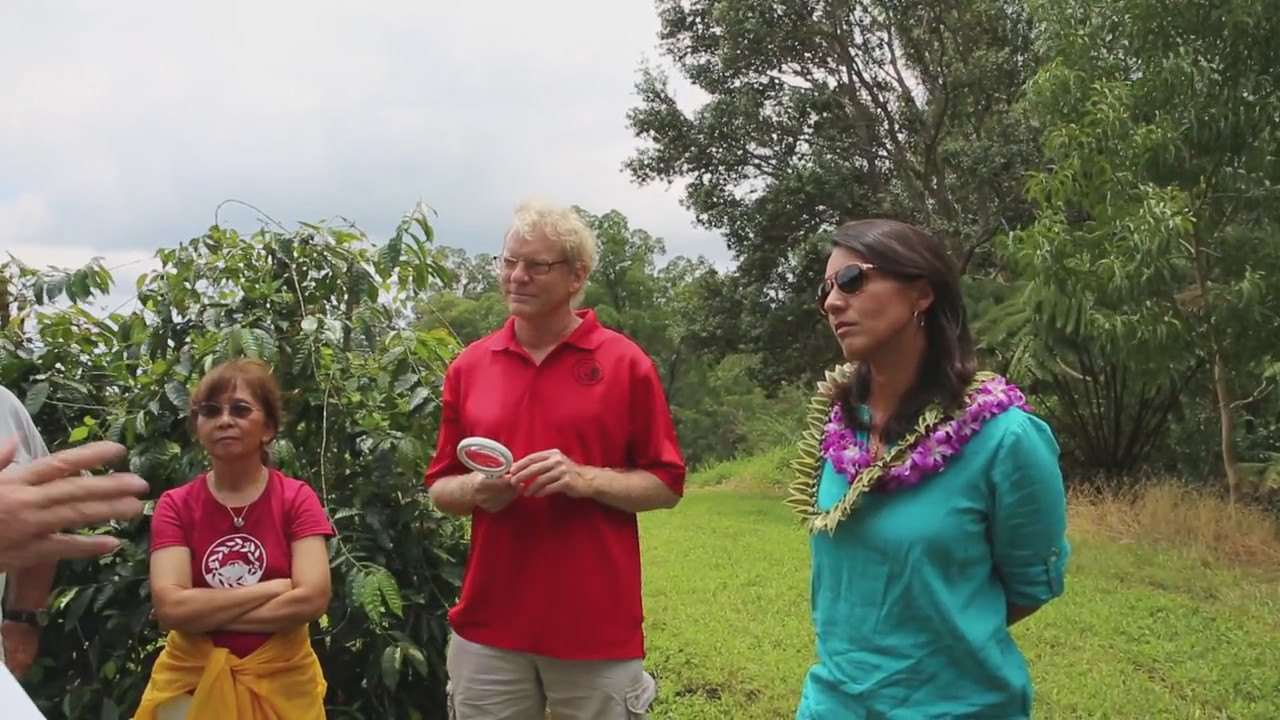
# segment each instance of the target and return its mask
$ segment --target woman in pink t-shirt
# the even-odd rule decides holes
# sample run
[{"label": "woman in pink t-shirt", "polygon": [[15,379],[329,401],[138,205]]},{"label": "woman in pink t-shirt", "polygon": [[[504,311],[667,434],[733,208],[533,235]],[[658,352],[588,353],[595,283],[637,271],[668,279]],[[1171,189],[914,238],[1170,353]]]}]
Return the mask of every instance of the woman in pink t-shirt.
[{"label": "woman in pink t-shirt", "polygon": [[[307,632],[308,624],[325,614],[330,598],[331,583],[326,540],[335,532],[314,490],[307,484],[269,467],[268,444],[275,438],[281,417],[279,389],[265,363],[239,358],[216,367],[205,376],[192,395],[192,428],[213,463],[210,471],[160,495],[152,519],[150,583],[155,617],[169,633],[136,717],[200,717],[234,697],[237,717],[293,717],[295,712],[322,710],[325,684]],[[215,673],[204,670],[215,665],[222,669]]]}]

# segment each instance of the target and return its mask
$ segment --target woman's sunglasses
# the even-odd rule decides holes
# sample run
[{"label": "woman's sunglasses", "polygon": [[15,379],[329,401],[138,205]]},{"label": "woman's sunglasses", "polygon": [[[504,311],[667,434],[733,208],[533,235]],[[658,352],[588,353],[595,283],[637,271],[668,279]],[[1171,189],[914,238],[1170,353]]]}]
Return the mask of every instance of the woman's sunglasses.
[{"label": "woman's sunglasses", "polygon": [[[211,420],[220,418],[225,410],[221,404],[212,402],[206,402],[198,405],[195,409],[198,415],[202,418]],[[245,419],[251,416],[256,408],[246,402],[234,402],[226,407],[226,411],[233,419]]]},{"label": "woman's sunglasses", "polygon": [[864,287],[867,277],[867,271],[876,267],[870,264],[854,263],[841,268],[823,280],[818,291],[818,300],[819,308],[825,313],[825,303],[833,289],[839,289],[843,295],[853,295],[857,293]]}]

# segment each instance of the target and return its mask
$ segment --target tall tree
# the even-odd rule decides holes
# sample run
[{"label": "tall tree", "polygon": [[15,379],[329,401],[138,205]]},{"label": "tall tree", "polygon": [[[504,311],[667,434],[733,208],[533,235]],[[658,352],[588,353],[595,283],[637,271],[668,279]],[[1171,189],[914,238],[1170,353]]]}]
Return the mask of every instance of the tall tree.
[{"label": "tall tree", "polygon": [[820,229],[860,215],[890,215],[922,223],[946,237],[965,265],[1002,229],[1027,220],[1021,190],[1023,174],[1037,159],[1031,128],[1011,110],[1021,88],[1035,68],[1030,22],[1019,3],[979,0],[937,3],[920,0],[787,0],[768,4],[747,0],[658,0],[663,54],[683,76],[711,97],[707,105],[688,113],[677,104],[665,73],[645,68],[637,85],[642,103],[629,114],[631,128],[646,145],[626,165],[637,182],[689,178],[684,200],[703,224],[722,230],[748,276],[776,280],[790,248]]},{"label": "tall tree", "polygon": [[494,255],[487,253],[480,253],[473,256],[469,255],[463,249],[444,246],[435,249],[434,255],[437,261],[446,271],[438,281],[434,282],[431,288],[433,292],[445,291],[466,298],[476,298],[484,294],[497,289],[497,275],[493,266]]},{"label": "tall tree", "polygon": [[721,338],[739,332],[740,344],[728,351],[759,353],[770,358],[752,371],[770,388],[819,372],[831,354],[813,299],[824,257],[809,239],[843,221],[866,216],[892,216],[919,223],[939,233],[963,266],[989,269],[996,263],[987,251],[996,234],[1029,221],[1022,190],[1026,170],[1039,159],[1033,128],[1013,110],[1017,96],[1036,66],[1030,23],[1020,3],[980,0],[938,3],[921,0],[785,0],[768,4],[746,0],[657,0],[662,54],[682,76],[710,97],[696,111],[680,107],[665,72],[647,67],[637,83],[641,103],[629,113],[630,127],[644,145],[625,165],[637,183],[687,179],[684,201],[702,224],[722,231],[739,264],[729,283],[740,306],[719,317]]},{"label": "tall tree", "polygon": [[666,320],[659,306],[664,293],[657,276],[657,260],[667,252],[663,240],[640,228],[632,228],[626,216],[614,209],[597,216],[581,208],[574,208],[595,235],[598,246],[598,261],[585,294],[584,304],[595,308],[606,324],[631,337],[652,352],[659,352],[658,344],[664,339],[663,330]]},{"label": "tall tree", "polygon": [[1240,492],[1233,417],[1239,399],[1255,392],[1280,357],[1280,343],[1274,333],[1258,331],[1276,326],[1280,302],[1280,94],[1280,15],[1273,0],[1067,0],[1032,0],[1046,65],[1028,88],[1026,111],[1042,127],[1049,170],[1034,177],[1029,192],[1041,211],[1035,226],[1011,236],[1007,247],[1018,272],[1028,281],[1024,302],[1041,305],[1055,297],[1094,355],[1152,371],[1184,370],[1202,362],[1212,369],[1213,402],[1219,415],[1221,464],[1233,498]]}]

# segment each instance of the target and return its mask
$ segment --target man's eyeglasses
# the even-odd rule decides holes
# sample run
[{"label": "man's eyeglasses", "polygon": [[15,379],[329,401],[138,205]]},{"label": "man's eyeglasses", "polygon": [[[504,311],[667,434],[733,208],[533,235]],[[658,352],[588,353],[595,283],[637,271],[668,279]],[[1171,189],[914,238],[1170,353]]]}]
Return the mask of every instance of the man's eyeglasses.
[{"label": "man's eyeglasses", "polygon": [[839,289],[844,295],[854,295],[861,291],[865,285],[868,270],[876,268],[870,264],[854,263],[845,266],[823,279],[818,292],[818,300],[819,308],[825,313],[825,303],[833,289]]},{"label": "man's eyeglasses", "polygon": [[[221,404],[213,402],[204,402],[195,407],[196,413],[202,418],[211,420],[220,418],[223,414],[224,408]],[[226,407],[226,411],[233,419],[248,419],[257,408],[245,402],[234,402]]]},{"label": "man's eyeglasses", "polygon": [[522,262],[529,275],[546,276],[554,266],[568,263],[566,259],[553,261],[522,259],[501,255],[495,257],[493,263],[495,270],[500,273],[510,273],[515,271]]}]

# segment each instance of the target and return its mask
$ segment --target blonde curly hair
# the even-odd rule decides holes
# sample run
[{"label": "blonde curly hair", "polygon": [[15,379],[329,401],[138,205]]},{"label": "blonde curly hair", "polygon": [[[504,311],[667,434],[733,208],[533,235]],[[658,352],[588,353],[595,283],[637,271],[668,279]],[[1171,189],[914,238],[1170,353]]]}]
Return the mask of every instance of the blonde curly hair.
[{"label": "blonde curly hair", "polygon": [[[585,275],[588,279],[597,266],[598,258],[597,241],[592,231],[574,209],[557,205],[541,199],[528,199],[518,203],[513,217],[504,236],[504,243],[513,237],[531,238],[543,235],[559,245],[567,261],[572,265],[583,269]],[[575,303],[581,300],[586,288],[586,281],[572,299]]]}]

